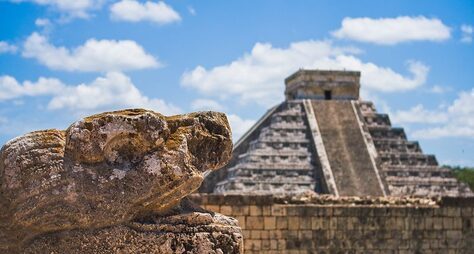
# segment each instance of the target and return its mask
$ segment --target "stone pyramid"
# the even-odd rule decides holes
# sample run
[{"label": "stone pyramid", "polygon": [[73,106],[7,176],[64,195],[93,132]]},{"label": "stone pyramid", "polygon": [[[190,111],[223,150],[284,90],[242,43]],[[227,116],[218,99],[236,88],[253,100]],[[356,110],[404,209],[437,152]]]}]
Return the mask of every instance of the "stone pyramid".
[{"label": "stone pyramid", "polygon": [[360,72],[343,71],[300,70],[285,79],[286,89],[285,94],[286,100],[268,111],[235,145],[232,160],[224,169],[211,175],[201,189],[205,192],[228,193],[253,193],[270,194],[311,191],[339,196],[468,196],[473,194],[466,185],[459,183],[448,169],[439,166],[434,155],[426,155],[422,151],[417,141],[408,141],[403,128],[392,127],[388,115],[377,112],[372,102],[364,101],[359,99],[360,79]]}]

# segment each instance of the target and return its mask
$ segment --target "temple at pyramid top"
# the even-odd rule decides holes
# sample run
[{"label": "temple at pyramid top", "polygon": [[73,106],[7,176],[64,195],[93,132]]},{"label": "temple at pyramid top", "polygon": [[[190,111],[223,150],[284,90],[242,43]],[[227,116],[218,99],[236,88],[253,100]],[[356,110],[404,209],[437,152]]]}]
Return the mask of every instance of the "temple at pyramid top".
[{"label": "temple at pyramid top", "polygon": [[439,166],[435,156],[424,154],[418,142],[408,140],[403,128],[393,127],[387,114],[377,112],[373,103],[359,99],[360,79],[360,72],[346,71],[299,70],[285,80],[286,88],[285,92],[286,100],[268,110],[250,130],[240,138],[234,146],[232,159],[225,169],[210,173],[199,191],[235,194],[266,194],[293,193],[309,191],[340,196],[473,196],[468,186],[457,181],[450,170]]},{"label": "temple at pyramid top", "polygon": [[302,99],[331,100],[331,99],[338,100],[355,100],[359,99],[360,81],[360,72],[352,71],[338,71],[316,70],[304,70],[302,69],[285,79],[285,94],[286,100]]}]

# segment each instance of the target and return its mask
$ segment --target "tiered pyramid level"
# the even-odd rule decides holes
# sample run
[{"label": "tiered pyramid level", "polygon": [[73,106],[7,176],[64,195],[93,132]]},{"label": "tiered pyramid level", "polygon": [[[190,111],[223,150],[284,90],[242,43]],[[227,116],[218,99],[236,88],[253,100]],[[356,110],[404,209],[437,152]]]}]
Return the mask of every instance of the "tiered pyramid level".
[{"label": "tiered pyramid level", "polygon": [[281,193],[311,191],[339,196],[401,196],[405,195],[424,196],[469,196],[474,194],[469,188],[455,179],[449,169],[439,167],[435,156],[423,154],[418,142],[408,141],[403,128],[392,128],[388,115],[377,113],[373,103],[359,100],[360,72],[301,70],[286,79],[286,101],[271,109],[235,144],[233,158],[225,169],[211,175],[200,191],[224,193]]},{"label": "tiered pyramid level", "polygon": [[308,136],[308,127],[305,119],[305,115],[301,103],[295,102],[282,103],[268,120],[265,125],[261,127],[257,138],[249,142],[247,151],[238,155],[238,160],[236,164],[227,169],[228,178],[216,185],[215,192],[233,192],[238,193],[251,191],[262,192],[283,192],[287,191],[298,192],[312,190],[316,189],[315,165],[312,159],[311,142]]},{"label": "tiered pyramid level", "polygon": [[359,104],[366,125],[377,151],[378,158],[380,165],[380,170],[388,185],[391,195],[398,196],[404,195],[431,196],[435,195],[454,196],[466,195],[470,193],[469,188],[465,185],[461,184],[454,178],[450,169],[440,167],[434,155],[424,155],[417,141],[408,141],[403,128],[395,128],[391,126],[389,115],[377,113],[372,102],[360,102]]}]

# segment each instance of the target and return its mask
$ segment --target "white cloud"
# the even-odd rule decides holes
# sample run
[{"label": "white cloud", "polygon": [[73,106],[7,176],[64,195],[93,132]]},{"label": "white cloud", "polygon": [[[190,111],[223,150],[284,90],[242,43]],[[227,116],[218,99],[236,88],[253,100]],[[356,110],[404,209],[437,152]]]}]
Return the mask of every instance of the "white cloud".
[{"label": "white cloud", "polygon": [[225,109],[225,107],[218,102],[214,100],[208,99],[197,99],[191,102],[191,109],[196,111],[199,110],[207,110],[220,111],[224,111]]},{"label": "white cloud", "polygon": [[413,137],[421,139],[435,139],[449,137],[468,137],[470,138],[474,137],[474,127],[464,126],[456,126],[452,124],[448,125],[438,127],[428,128],[420,130],[413,132]]},{"label": "white cloud", "polygon": [[143,3],[133,0],[120,0],[122,1],[113,4],[110,9],[112,19],[116,20],[132,22],[148,21],[153,22],[160,24],[166,24],[180,21],[181,17],[172,7],[161,1],[156,3],[151,1],[147,1]]},{"label": "white cloud", "polygon": [[6,76],[0,76],[0,101],[13,99],[25,96],[51,95],[61,91],[64,87],[63,83],[57,79],[51,78],[46,78],[40,77],[37,82],[25,81],[21,84],[14,78],[8,75]]},{"label": "white cloud", "polygon": [[445,123],[449,120],[447,113],[443,112],[429,110],[425,109],[423,105],[419,104],[406,111],[400,110],[391,115],[392,121],[398,124],[409,123],[427,123],[431,124],[440,123]]},{"label": "white cloud", "polygon": [[41,27],[46,27],[51,25],[51,23],[49,19],[43,18],[39,18],[35,20],[35,25]]},{"label": "white cloud", "polygon": [[231,126],[233,139],[235,143],[247,130],[248,130],[254,125],[256,121],[254,120],[248,119],[244,119],[234,114],[227,114],[227,117]]},{"label": "white cloud", "polygon": [[382,67],[370,62],[364,62],[355,56],[359,51],[357,49],[334,47],[330,41],[303,41],[293,43],[287,48],[276,48],[270,44],[256,43],[251,52],[246,54],[230,63],[208,69],[198,66],[194,69],[183,74],[181,81],[182,85],[196,89],[205,95],[216,96],[222,99],[231,97],[235,97],[242,103],[254,102],[267,107],[280,102],[283,98],[284,85],[282,80],[291,74],[301,68],[338,69],[357,70],[362,72],[361,81],[363,88],[375,91],[393,92],[413,89],[424,84],[429,70],[424,64],[414,61],[408,61],[407,66],[411,76],[405,76],[387,67]]},{"label": "white cloud", "polygon": [[452,88],[451,87],[447,87],[438,85],[435,85],[430,88],[429,89],[428,91],[432,93],[439,94],[447,93],[448,92],[452,90]]},{"label": "white cloud", "polygon": [[394,121],[398,123],[416,123],[429,124],[413,132],[413,136],[416,138],[425,139],[431,139],[447,137],[461,137],[474,138],[474,87],[471,91],[463,92],[459,94],[458,98],[454,100],[452,104],[447,107],[440,107],[436,110],[426,110],[422,105],[418,105],[407,111],[398,111],[393,116]]},{"label": "white cloud", "polygon": [[106,0],[10,0],[13,2],[29,2],[44,6],[48,6],[64,14],[70,18],[89,18],[89,11],[100,8],[105,1]]},{"label": "white cloud", "polygon": [[179,108],[160,99],[152,98],[143,95],[132,82],[129,77],[119,72],[109,72],[104,77],[100,77],[88,84],[80,84],[76,86],[69,86],[54,78],[39,78],[37,82],[25,81],[21,84],[14,78],[10,76],[0,76],[0,101],[14,99],[26,96],[51,96],[47,109],[54,110],[67,109],[80,114],[93,113],[98,111],[113,110],[124,108],[133,108],[137,107],[155,110],[164,114],[174,114],[182,112]]},{"label": "white cloud", "polygon": [[449,39],[451,37],[450,28],[444,24],[441,20],[434,18],[430,19],[422,16],[415,17],[402,16],[394,18],[386,18],[374,19],[365,17],[363,18],[343,18],[342,25],[338,30],[332,32],[332,35],[337,38],[343,39],[347,39],[384,45],[392,45],[403,42],[410,41],[441,41]]},{"label": "white cloud", "polygon": [[35,25],[41,30],[41,34],[50,34],[53,29],[53,24],[49,19],[45,18],[37,18],[35,21]]},{"label": "white cloud", "polygon": [[13,45],[10,44],[4,41],[0,41],[0,54],[3,53],[15,53],[17,50],[17,46]]},{"label": "white cloud", "polygon": [[171,105],[160,99],[156,99],[145,96],[138,90],[132,82],[129,77],[119,72],[111,72],[102,77],[98,78],[89,84],[81,84],[77,86],[68,87],[59,94],[55,95],[49,103],[48,108],[53,110],[62,109],[69,109],[73,111],[97,111],[139,107],[156,110],[164,114],[175,114],[180,112],[181,110],[175,106]]},{"label": "white cloud", "polygon": [[[461,92],[458,97],[448,109],[449,114],[460,115],[469,115],[474,116],[474,87],[472,90],[467,92],[465,91]],[[474,118],[470,117],[468,120],[474,125]]]},{"label": "white cloud", "polygon": [[24,44],[23,55],[24,57],[37,59],[40,63],[51,69],[57,70],[76,71],[88,72],[95,71],[119,71],[159,67],[160,63],[152,56],[146,53],[142,47],[134,41],[128,40],[103,40],[89,39],[82,45],[73,49],[68,49],[64,47],[57,47],[49,43],[47,38],[37,33],[33,33],[27,39]]},{"label": "white cloud", "polygon": [[465,43],[471,43],[473,39],[472,37],[473,37],[474,30],[473,26],[467,25],[463,25],[461,26],[462,36],[461,41]]}]

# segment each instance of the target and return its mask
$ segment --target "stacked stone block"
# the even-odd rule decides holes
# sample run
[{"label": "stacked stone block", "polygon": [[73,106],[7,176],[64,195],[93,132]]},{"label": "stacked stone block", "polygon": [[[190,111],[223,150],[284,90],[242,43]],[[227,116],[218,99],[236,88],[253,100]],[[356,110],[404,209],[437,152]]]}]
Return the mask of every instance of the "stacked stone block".
[{"label": "stacked stone block", "polygon": [[193,200],[201,204],[204,208],[236,218],[243,230],[245,253],[474,253],[474,198],[457,198],[425,199],[388,197],[384,198],[336,198],[324,196],[306,198],[276,197],[268,195],[259,196],[204,194],[192,195]]},{"label": "stacked stone block", "polygon": [[227,166],[227,178],[216,184],[215,192],[222,193],[247,193],[251,192],[264,193],[302,192],[317,189],[317,177],[315,173],[314,159],[304,111],[301,102],[297,101],[289,101],[280,105],[267,123],[262,126],[257,137],[249,142],[247,151],[239,154],[233,154],[236,159],[236,163]]},{"label": "stacked stone block", "polygon": [[390,120],[388,115],[377,113],[373,102],[360,101],[358,104],[363,116],[366,126],[376,148],[381,171],[388,185],[391,195],[396,196],[408,195],[425,196],[438,196],[436,195],[448,196],[473,195],[467,186],[458,182],[453,176],[450,170],[439,166],[435,156],[424,154],[417,141],[408,141],[403,128],[392,127]]}]

